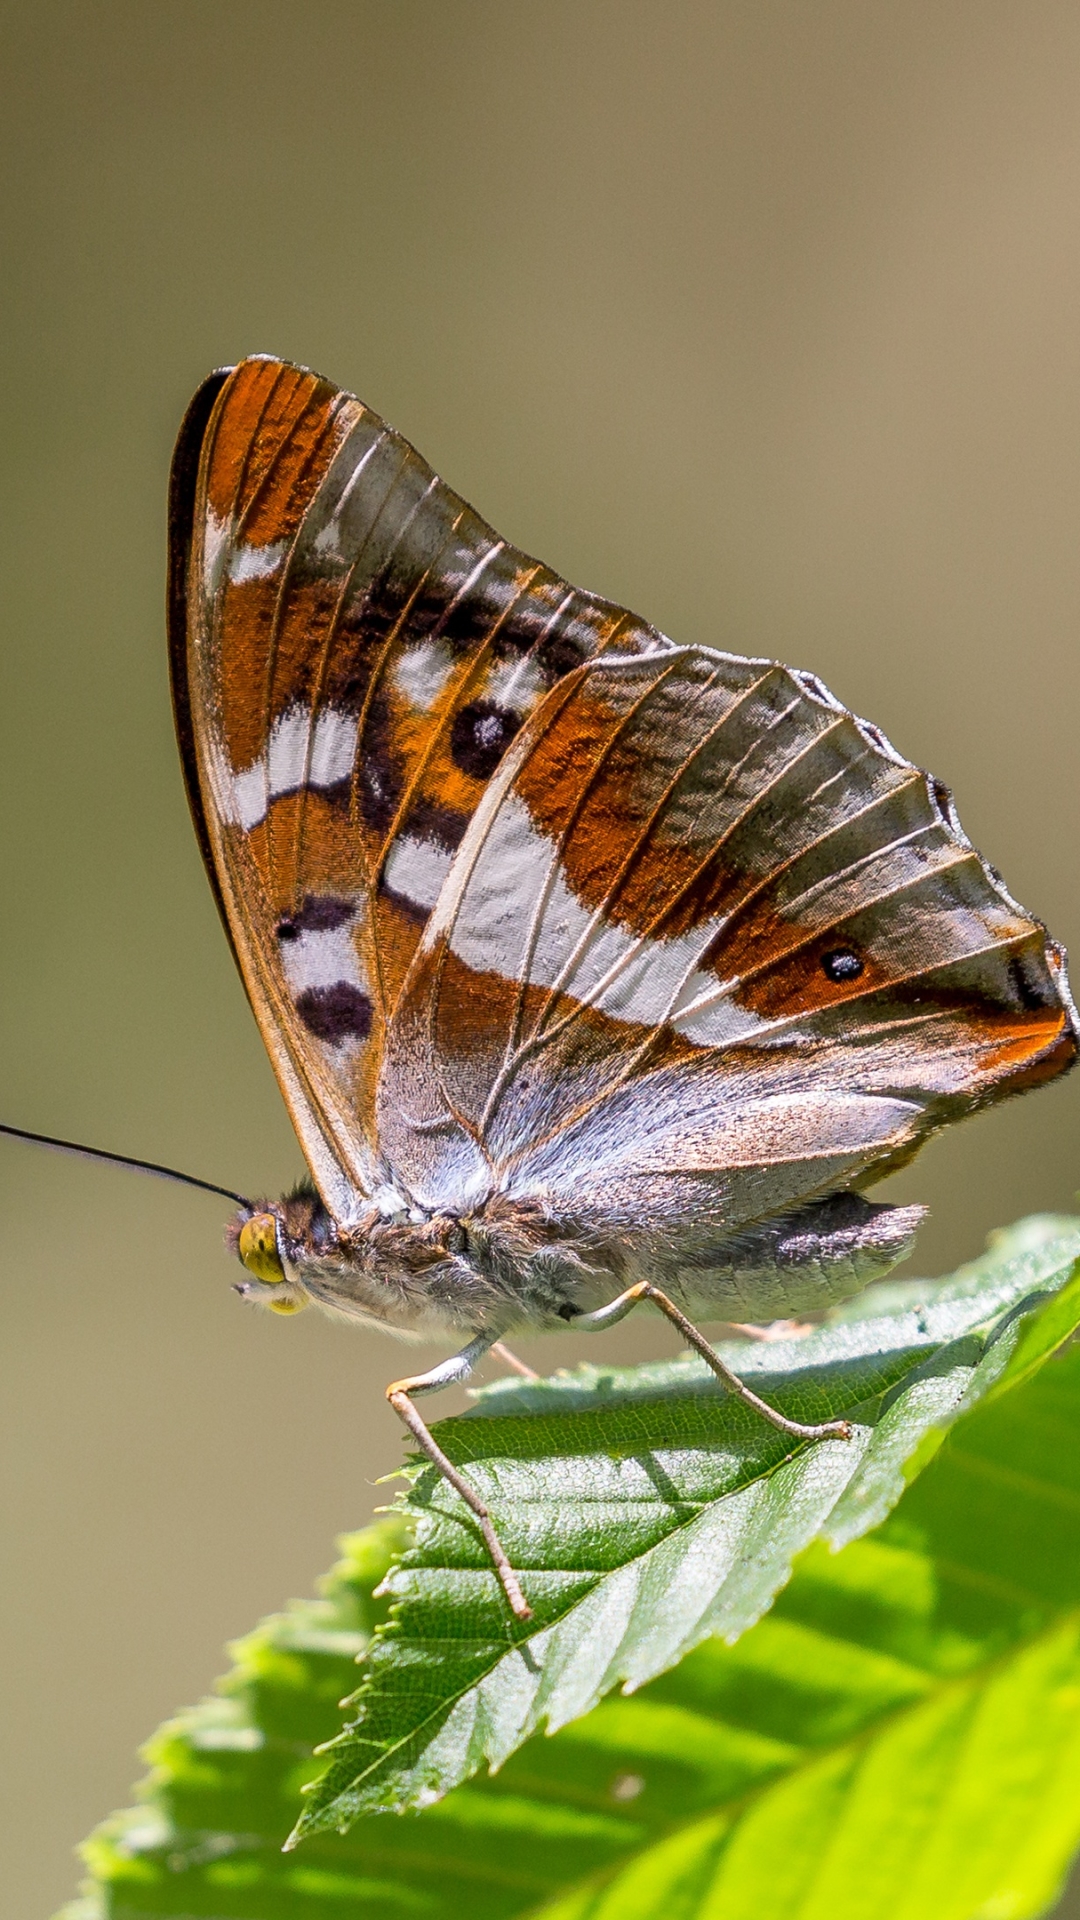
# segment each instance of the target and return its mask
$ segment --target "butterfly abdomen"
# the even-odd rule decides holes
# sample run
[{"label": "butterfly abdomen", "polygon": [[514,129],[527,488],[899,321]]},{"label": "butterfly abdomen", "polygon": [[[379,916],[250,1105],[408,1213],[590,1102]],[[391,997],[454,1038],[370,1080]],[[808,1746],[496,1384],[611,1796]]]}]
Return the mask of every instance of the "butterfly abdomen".
[{"label": "butterfly abdomen", "polygon": [[927,1210],[920,1206],[898,1207],[871,1203],[855,1192],[839,1191],[790,1213],[727,1238],[703,1222],[700,1237],[684,1236],[673,1256],[649,1244],[641,1276],[657,1280],[691,1319],[761,1322],[824,1311],[856,1295],[872,1282],[882,1279],[909,1254]]},{"label": "butterfly abdomen", "polygon": [[504,1246],[516,1239],[522,1319],[539,1326],[570,1325],[579,1314],[594,1310],[639,1281],[655,1282],[689,1317],[709,1321],[760,1321],[824,1311],[885,1276],[909,1254],[926,1209],[873,1204],[856,1192],[838,1191],[770,1219],[726,1230],[721,1205],[699,1204],[665,1230],[654,1222],[602,1219],[509,1203],[504,1212]]}]

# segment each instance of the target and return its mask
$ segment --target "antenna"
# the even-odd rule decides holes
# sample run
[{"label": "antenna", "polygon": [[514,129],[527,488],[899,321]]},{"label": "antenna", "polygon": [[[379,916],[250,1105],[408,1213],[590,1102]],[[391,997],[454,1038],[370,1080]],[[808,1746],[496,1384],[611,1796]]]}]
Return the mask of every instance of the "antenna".
[{"label": "antenna", "polygon": [[0,1122],[0,1133],[19,1139],[83,1157],[133,1169],[219,1195],[235,1202],[242,1207],[251,1207],[251,1201],[229,1189],[163,1165],[19,1128]]}]

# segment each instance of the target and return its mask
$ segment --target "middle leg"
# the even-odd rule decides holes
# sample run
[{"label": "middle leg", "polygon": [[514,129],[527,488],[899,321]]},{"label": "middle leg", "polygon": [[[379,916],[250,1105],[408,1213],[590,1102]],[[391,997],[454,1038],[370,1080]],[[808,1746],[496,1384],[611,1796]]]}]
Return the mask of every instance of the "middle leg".
[{"label": "middle leg", "polygon": [[643,1299],[651,1300],[677,1328],[689,1346],[701,1356],[722,1384],[779,1430],[799,1439],[813,1440],[834,1437],[851,1439],[851,1424],[842,1420],[808,1424],[790,1420],[753,1392],[732,1369],[723,1362],[693,1323],[681,1312],[663,1291],[650,1282],[642,1281],[637,1283],[606,1306],[590,1313],[578,1315],[568,1320],[568,1325],[582,1331],[599,1331],[621,1320]]}]

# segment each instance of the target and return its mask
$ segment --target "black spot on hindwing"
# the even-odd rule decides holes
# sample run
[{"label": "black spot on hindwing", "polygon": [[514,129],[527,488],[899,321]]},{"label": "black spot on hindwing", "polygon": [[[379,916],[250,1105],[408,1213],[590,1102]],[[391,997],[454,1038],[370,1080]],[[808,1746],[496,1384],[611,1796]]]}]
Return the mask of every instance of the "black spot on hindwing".
[{"label": "black spot on hindwing", "polygon": [[359,988],[347,981],[339,981],[327,986],[306,988],[295,998],[296,1009],[305,1026],[318,1039],[331,1044],[350,1038],[365,1040],[370,1032],[372,1021],[372,1004],[368,996]]}]

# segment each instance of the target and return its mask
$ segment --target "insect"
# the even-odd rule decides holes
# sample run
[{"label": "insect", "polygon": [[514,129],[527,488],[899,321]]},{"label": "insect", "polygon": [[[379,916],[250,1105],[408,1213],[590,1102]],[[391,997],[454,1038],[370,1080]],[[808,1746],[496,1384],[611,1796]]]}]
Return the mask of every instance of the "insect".
[{"label": "insect", "polygon": [[514,1329],[605,1328],[647,1297],[723,1381],[796,1441],[848,1433],[843,1421],[804,1426],[760,1402],[711,1350],[696,1320],[761,1321],[829,1306],[883,1275],[908,1253],[924,1209],[872,1204],[863,1187],[904,1164],[942,1124],[1065,1071],[1078,1047],[1063,955],[963,835],[947,792],[841,705],[811,673],[671,640],[627,611],[575,588],[498,537],[404,439],[350,394],[298,366],[261,356],[210,376],[193,399],[176,446],[171,489],[170,644],[177,729],[196,829],[229,939],[310,1169],[311,1183],[276,1203],[242,1204],[229,1235],[246,1271],[239,1293],[281,1314],[311,1305],[400,1334],[453,1340],[455,1356],[386,1390],[414,1439],[472,1508],[513,1613],[530,1611],[483,1501],[434,1442],[414,1397],[462,1379]]}]

